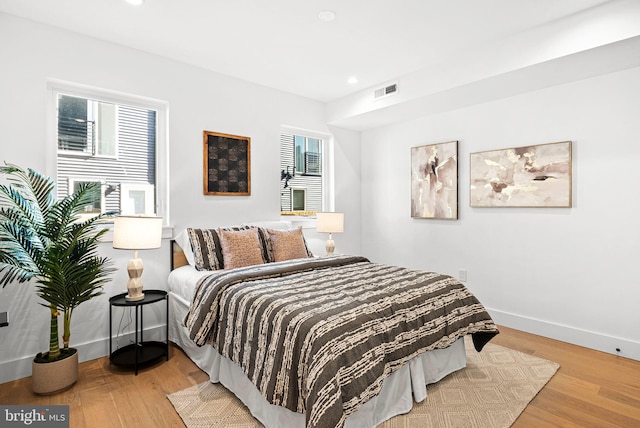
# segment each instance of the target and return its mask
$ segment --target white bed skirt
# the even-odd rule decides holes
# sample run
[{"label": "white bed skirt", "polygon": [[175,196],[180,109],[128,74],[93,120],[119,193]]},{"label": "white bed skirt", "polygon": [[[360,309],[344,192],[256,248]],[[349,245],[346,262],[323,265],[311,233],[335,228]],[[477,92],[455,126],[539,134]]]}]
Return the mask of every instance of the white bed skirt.
[{"label": "white bed skirt", "polygon": [[[427,394],[426,385],[437,382],[445,376],[466,366],[466,355],[462,337],[448,348],[433,350],[415,358],[402,368],[394,373],[384,381],[380,394],[367,402],[356,412],[346,419],[345,428],[374,427],[396,415],[406,413],[411,410],[414,401],[419,402],[425,399]],[[169,339],[182,348],[192,361],[210,376],[211,382],[220,383],[235,394],[249,409],[254,417],[268,428],[305,428],[305,415],[268,403],[238,365],[221,355],[211,346],[198,347],[190,340],[182,323],[189,306],[183,298],[170,291]]]}]

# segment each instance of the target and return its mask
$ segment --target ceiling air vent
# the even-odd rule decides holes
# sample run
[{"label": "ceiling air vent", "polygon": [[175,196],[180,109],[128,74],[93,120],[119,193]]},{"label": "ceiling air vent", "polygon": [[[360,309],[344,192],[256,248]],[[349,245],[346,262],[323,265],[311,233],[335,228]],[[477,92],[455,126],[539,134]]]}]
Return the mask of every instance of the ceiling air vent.
[{"label": "ceiling air vent", "polygon": [[397,93],[398,88],[396,83],[389,85],[378,89],[374,91],[374,99],[378,99],[384,97]]}]

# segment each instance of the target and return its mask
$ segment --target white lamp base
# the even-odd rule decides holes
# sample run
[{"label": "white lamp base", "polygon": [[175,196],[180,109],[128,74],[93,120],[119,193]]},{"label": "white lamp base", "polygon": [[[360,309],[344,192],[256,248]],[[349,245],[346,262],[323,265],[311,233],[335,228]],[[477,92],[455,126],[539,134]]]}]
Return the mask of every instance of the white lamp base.
[{"label": "white lamp base", "polygon": [[140,295],[138,296],[132,297],[134,296],[128,296],[130,295],[125,296],[125,300],[128,301],[136,301],[143,300],[144,298],[144,293],[140,293]]},{"label": "white lamp base", "polygon": [[326,253],[327,255],[331,255],[334,253],[335,247],[335,243],[331,237],[331,234],[330,234],[328,239],[325,244]]},{"label": "white lamp base", "polygon": [[127,289],[128,293],[124,300],[131,301],[138,301],[144,299],[144,295],[142,292],[143,287],[141,277],[143,270],[142,259],[135,257],[137,254],[130,260],[127,266],[128,276],[129,274],[129,279],[127,283]]}]

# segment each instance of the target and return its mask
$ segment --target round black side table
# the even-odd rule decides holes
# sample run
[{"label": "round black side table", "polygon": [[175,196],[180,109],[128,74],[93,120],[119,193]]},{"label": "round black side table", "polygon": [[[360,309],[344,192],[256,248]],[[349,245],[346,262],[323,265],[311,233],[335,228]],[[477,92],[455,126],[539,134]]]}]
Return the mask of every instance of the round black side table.
[{"label": "round black side table", "polygon": [[[109,333],[110,339],[109,346],[110,362],[115,365],[133,367],[137,376],[139,366],[145,365],[154,362],[162,357],[166,357],[167,362],[169,358],[168,324],[169,308],[168,295],[166,291],[162,290],[147,290],[143,290],[144,298],[137,301],[129,301],[125,299],[126,293],[119,294],[109,299],[110,306],[109,319]],[[135,307],[135,342],[115,350],[112,347],[112,311],[114,306],[119,307]],[[165,341],[144,341],[143,334],[144,329],[143,318],[143,306],[161,301],[165,301],[166,308],[165,325]]]}]

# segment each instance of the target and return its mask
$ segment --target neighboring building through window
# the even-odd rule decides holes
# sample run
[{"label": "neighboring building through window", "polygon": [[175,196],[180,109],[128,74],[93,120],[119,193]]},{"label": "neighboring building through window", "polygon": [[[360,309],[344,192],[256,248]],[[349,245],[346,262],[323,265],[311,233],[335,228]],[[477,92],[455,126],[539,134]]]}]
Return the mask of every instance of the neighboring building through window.
[{"label": "neighboring building through window", "polygon": [[294,211],[306,211],[306,189],[291,189],[292,209]]},{"label": "neighboring building through window", "polygon": [[294,136],[295,148],[294,156],[295,160],[295,169],[297,173],[306,174],[321,175],[322,171],[322,140],[318,139],[296,135]]},{"label": "neighboring building through window", "polygon": [[80,183],[98,181],[101,185],[92,202],[84,211],[89,215],[110,211],[115,211],[125,214],[162,215],[158,198],[165,192],[158,192],[158,163],[158,142],[159,116],[166,121],[164,105],[155,106],[143,101],[138,104],[136,97],[119,96],[113,99],[107,91],[103,99],[95,90],[86,91],[54,87],[57,150],[56,155],[57,185],[59,199],[72,193]]},{"label": "neighboring building through window", "polygon": [[58,149],[62,151],[98,156],[108,156],[115,157],[117,150],[117,131],[119,108],[116,104],[58,94]]},{"label": "neighboring building through window", "polygon": [[[103,208],[105,204],[104,199],[104,193],[100,191],[96,191],[92,196],[91,203],[85,207],[84,212],[91,215],[95,214],[99,214],[103,212]],[[94,180],[79,180],[69,179],[69,193],[76,192],[81,184],[87,184],[95,182]]]},{"label": "neighboring building through window", "polygon": [[328,196],[326,167],[328,139],[317,135],[307,135],[303,132],[283,130],[281,134],[281,154],[280,158],[281,176],[281,191],[280,198],[282,215],[314,216],[319,211],[325,210],[325,201]]}]

